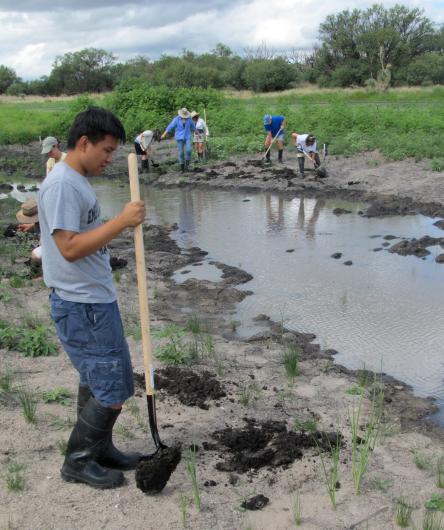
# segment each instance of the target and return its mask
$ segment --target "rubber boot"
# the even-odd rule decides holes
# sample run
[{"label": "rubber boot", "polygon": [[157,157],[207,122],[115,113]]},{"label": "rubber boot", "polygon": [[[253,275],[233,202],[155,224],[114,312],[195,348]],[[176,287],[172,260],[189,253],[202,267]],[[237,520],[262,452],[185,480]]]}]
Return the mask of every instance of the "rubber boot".
[{"label": "rubber boot", "polygon": [[302,157],[298,157],[299,172],[302,179],[303,178],[305,177],[304,171],[305,163],[305,159]]},{"label": "rubber boot", "polygon": [[316,168],[317,166],[318,168],[321,164],[321,162],[320,157],[318,153],[315,153],[314,157],[315,157]]},{"label": "rubber boot", "polygon": [[[135,469],[142,455],[134,452],[130,453],[124,453],[122,452],[114,446],[112,438],[112,430],[121,410],[113,409],[115,416],[114,422],[107,434],[106,442],[103,446],[102,450],[97,454],[96,461],[103,466],[123,470],[128,470]],[[87,385],[79,384],[77,407],[78,419],[86,404],[93,395]]]},{"label": "rubber boot", "polygon": [[144,172],[148,173],[149,171],[149,165],[148,160],[142,160],[142,172]]},{"label": "rubber boot", "polygon": [[270,154],[270,150],[269,150],[266,155],[265,162],[267,163],[271,163]]},{"label": "rubber boot", "polygon": [[185,163],[185,170],[189,170],[190,162],[190,160],[186,160]]},{"label": "rubber boot", "polygon": [[183,163],[181,164],[180,165],[180,171],[183,173],[185,170],[185,164]]},{"label": "rubber boot", "polygon": [[84,407],[74,427],[68,442],[65,460],[61,470],[61,477],[68,482],[77,482],[84,483],[96,488],[105,489],[117,487],[123,484],[124,478],[122,471],[107,469],[101,466],[96,460],[107,441],[108,434],[114,423],[119,411],[101,406],[94,398],[90,398]]},{"label": "rubber boot", "polygon": [[278,150],[278,161],[279,163],[283,163],[283,150]]}]

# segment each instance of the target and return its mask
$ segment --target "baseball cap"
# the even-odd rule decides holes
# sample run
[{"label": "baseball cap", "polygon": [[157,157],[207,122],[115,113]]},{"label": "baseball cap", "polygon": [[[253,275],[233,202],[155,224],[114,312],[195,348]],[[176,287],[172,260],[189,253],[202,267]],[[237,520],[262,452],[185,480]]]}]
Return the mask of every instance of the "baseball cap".
[{"label": "baseball cap", "polygon": [[41,154],[48,154],[54,146],[58,145],[59,141],[55,137],[49,136],[43,140],[42,145],[42,149]]}]

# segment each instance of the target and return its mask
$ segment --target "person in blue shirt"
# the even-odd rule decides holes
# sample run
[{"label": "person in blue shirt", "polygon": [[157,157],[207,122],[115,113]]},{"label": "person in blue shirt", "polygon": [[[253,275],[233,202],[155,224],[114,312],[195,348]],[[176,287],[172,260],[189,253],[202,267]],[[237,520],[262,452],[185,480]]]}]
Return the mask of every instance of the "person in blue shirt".
[{"label": "person in blue shirt", "polygon": [[170,123],[165,130],[161,137],[161,140],[165,138],[167,134],[175,130],[175,138],[178,150],[178,154],[181,171],[184,172],[189,167],[192,151],[192,134],[196,128],[189,111],[185,107],[178,110],[178,115]]},{"label": "person in blue shirt", "polygon": [[280,115],[276,116],[265,114],[264,119],[264,128],[267,134],[264,144],[265,149],[268,150],[266,154],[266,162],[271,163],[270,154],[271,149],[268,149],[275,138],[278,148],[278,162],[283,163],[282,155],[283,157],[284,139],[285,132],[284,130],[286,123],[285,117]]}]

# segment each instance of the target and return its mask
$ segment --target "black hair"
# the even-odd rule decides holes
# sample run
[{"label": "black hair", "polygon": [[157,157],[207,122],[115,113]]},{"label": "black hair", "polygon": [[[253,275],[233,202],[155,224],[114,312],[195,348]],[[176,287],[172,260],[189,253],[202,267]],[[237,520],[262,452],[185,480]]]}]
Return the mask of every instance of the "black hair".
[{"label": "black hair", "polygon": [[315,143],[316,139],[316,137],[312,134],[308,134],[306,140],[306,144],[307,144],[311,145]]},{"label": "black hair", "polygon": [[161,133],[160,129],[156,128],[153,132],[153,140],[159,142],[161,141]]},{"label": "black hair", "polygon": [[85,111],[79,113],[75,118],[68,135],[67,148],[74,149],[78,140],[83,136],[87,136],[90,141],[94,144],[104,139],[107,134],[121,141],[121,143],[125,143],[126,137],[125,131],[123,126],[119,119],[111,112],[101,107],[91,107]]}]

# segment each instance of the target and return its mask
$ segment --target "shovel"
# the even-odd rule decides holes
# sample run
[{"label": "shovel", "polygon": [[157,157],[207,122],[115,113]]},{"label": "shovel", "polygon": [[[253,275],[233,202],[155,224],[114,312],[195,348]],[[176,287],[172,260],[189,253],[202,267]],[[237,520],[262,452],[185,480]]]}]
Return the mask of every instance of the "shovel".
[{"label": "shovel", "polygon": [[[169,448],[161,442],[158,431],[156,413],[154,381],[154,368],[152,358],[149,319],[148,293],[147,288],[145,258],[142,223],[134,228],[134,235],[137,279],[143,354],[144,358],[144,367],[146,394],[150,430],[156,449],[154,454],[143,456],[136,470],[136,482],[138,487],[147,493],[161,491],[180,460],[181,452],[178,446]],[[128,157],[129,178],[131,197],[131,201],[140,200],[140,193],[138,173],[137,156],[132,152]]]},{"label": "shovel", "polygon": [[320,165],[318,166],[317,167],[315,161],[311,158],[305,150],[301,148],[301,149],[304,154],[310,161],[313,164],[315,173],[315,177],[324,178],[328,176],[326,167],[324,166],[325,159],[328,153],[326,144],[324,144],[323,147],[323,159]]},{"label": "shovel", "polygon": [[261,160],[263,162],[265,159],[267,155],[275,141],[282,130],[283,129],[282,126],[281,126],[268,147]]}]

